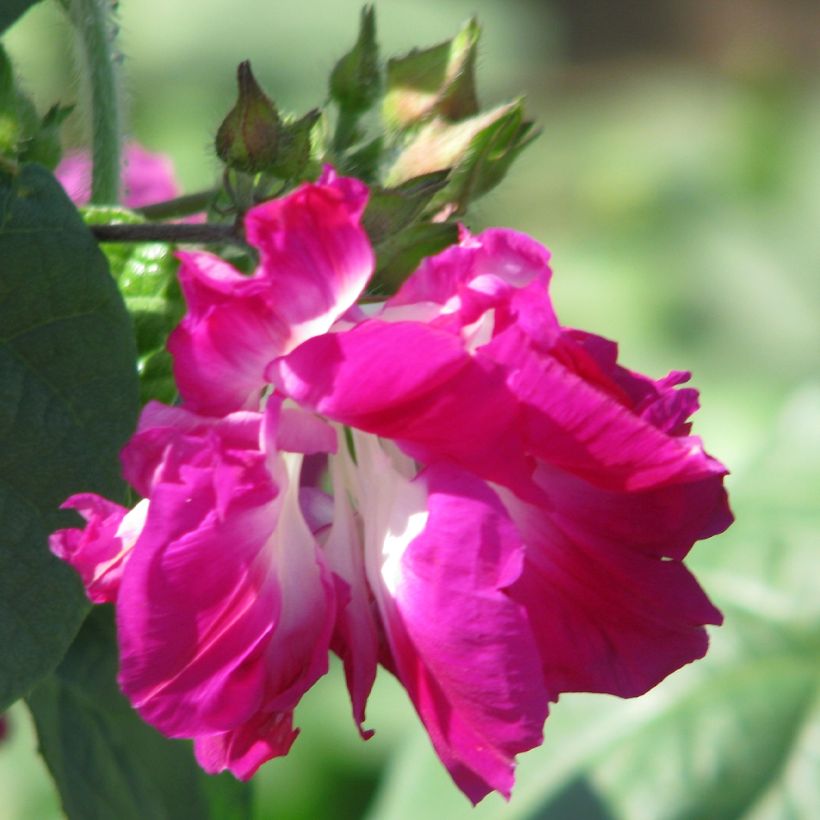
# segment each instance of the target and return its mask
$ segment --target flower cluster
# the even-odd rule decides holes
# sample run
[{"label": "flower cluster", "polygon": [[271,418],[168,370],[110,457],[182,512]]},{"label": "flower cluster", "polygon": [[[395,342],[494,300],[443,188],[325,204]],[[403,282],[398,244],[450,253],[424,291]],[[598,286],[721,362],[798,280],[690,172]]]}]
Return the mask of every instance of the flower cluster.
[{"label": "flower cluster", "polygon": [[374,254],[361,224],[368,188],[328,169],[319,180],[247,213],[246,234],[262,261],[250,277],[207,252],[179,254],[187,314],[169,340],[182,406],[148,405],[122,456],[125,477],[144,500],[130,511],[91,494],[74,496],[65,503],[85,516],[87,527],[54,533],[50,548],[78,569],[92,602],[115,602],[120,650],[120,685],[142,717],[168,736],[193,738],[198,761],[209,773],[227,769],[244,780],[269,758],[287,753],[296,736],[292,714],[301,697],[326,671],[331,649],[343,660],[355,721],[365,737],[365,706],[380,663],[401,681],[451,777],[474,803],[493,790],[510,795],[516,755],[540,744],[549,702],[572,690],[637,696],[707,650],[706,626],[722,620],[682,561],[695,541],[721,532],[731,521],[720,463],[708,456],[687,422],[698,401],[683,372],[655,381],[618,365],[616,345],[600,337],[559,325],[548,294],[548,252],[533,240],[512,230],[463,231],[458,244],[426,260],[393,297],[378,306],[357,304],[374,272]]}]

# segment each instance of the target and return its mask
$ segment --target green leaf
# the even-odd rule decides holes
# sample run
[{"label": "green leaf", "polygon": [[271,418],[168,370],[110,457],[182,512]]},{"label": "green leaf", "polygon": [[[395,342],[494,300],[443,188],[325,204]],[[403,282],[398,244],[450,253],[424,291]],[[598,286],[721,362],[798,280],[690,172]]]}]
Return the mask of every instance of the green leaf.
[{"label": "green leaf", "polygon": [[145,724],[118,690],[115,680],[117,664],[113,618],[109,607],[97,607],[92,613],[60,666],[35,689],[28,698],[38,734],[41,751],[59,789],[64,809],[70,820],[146,820],[243,820],[251,816],[250,788],[225,774],[213,778],[203,773],[194,760],[191,743],[167,739]]},{"label": "green leaf", "polygon": [[820,744],[820,599],[817,594],[817,545],[820,541],[820,513],[816,501],[820,488],[820,386],[807,386],[788,403],[773,438],[737,482],[732,499],[739,520],[723,537],[697,545],[690,565],[725,615],[725,626],[713,631],[708,657],[679,671],[645,696],[627,701],[588,695],[563,695],[546,723],[544,746],[520,757],[515,790],[509,806],[493,795],[473,810],[457,792],[420,732],[395,760],[369,818],[402,820],[432,812],[449,819],[572,820],[576,815],[563,811],[561,798],[580,782],[586,786],[610,816],[619,820],[775,820],[820,817]]},{"label": "green leaf", "polygon": [[91,490],[117,499],[123,493],[116,454],[134,427],[137,407],[137,385],[131,324],[103,256],[66,194],[49,172],[37,166],[28,166],[16,175],[0,174],[0,385],[0,647],[0,710],[29,690],[34,683],[58,663],[88,610],[76,573],[48,552],[47,535],[56,528],[68,525],[73,517],[56,509],[70,494]]},{"label": "green leaf", "polygon": [[420,217],[433,197],[447,184],[449,173],[444,170],[411,179],[394,188],[373,187],[363,219],[363,224],[373,245],[380,243],[414,222]]},{"label": "green leaf", "polygon": [[40,0],[4,0],[0,7],[0,34],[8,28],[32,6],[36,4]]}]

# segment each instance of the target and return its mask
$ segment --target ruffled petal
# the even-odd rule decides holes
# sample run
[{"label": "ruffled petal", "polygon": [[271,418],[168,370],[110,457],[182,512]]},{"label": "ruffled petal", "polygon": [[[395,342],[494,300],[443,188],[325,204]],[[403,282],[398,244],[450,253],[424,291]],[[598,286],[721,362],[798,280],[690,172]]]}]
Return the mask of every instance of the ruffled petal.
[{"label": "ruffled petal", "polygon": [[731,520],[720,480],[707,478],[699,485],[681,485],[633,493],[606,491],[558,471],[541,469],[537,477],[552,501],[550,508],[524,503],[507,490],[497,489],[527,546],[525,569],[510,592],[526,607],[540,648],[545,679],[552,698],[565,691],[592,691],[630,697],[642,694],[679,667],[704,655],[709,643],[704,625],[721,623],[722,618],[680,560],[695,540],[726,527]]},{"label": "ruffled petal", "polygon": [[409,454],[424,462],[448,458],[483,476],[514,485],[532,469],[517,430],[519,405],[505,385],[506,374],[498,365],[465,352],[461,336],[417,322],[383,322],[371,319],[344,333],[332,333],[311,339],[290,354],[270,364],[266,375],[282,393],[338,422],[397,441]]},{"label": "ruffled petal", "polygon": [[510,326],[481,349],[480,353],[508,370],[507,385],[520,404],[520,427],[528,451],[551,465],[575,474],[599,486],[614,489],[638,490],[666,484],[682,483],[726,474],[725,467],[705,454],[700,440],[694,437],[670,435],[591,380],[585,378],[554,357],[538,350],[518,327]]},{"label": "ruffled petal", "polygon": [[259,276],[247,277],[234,270],[229,264],[208,253],[180,253],[179,279],[189,310],[168,341],[168,348],[173,357],[175,379],[179,390],[189,409],[203,414],[218,415],[245,408],[258,409],[260,395],[264,385],[264,368],[268,361],[286,350],[291,333],[271,302],[267,279]]},{"label": "ruffled petal", "polygon": [[466,287],[478,279],[480,284],[474,289],[490,290],[498,282],[514,288],[522,288],[536,280],[544,289],[550,280],[549,251],[527,235],[508,229],[489,229],[474,237],[464,231],[459,243],[423,261],[419,267],[406,281],[395,296],[389,300],[388,305],[404,305],[419,302],[432,302],[445,306]]},{"label": "ruffled petal", "polygon": [[189,311],[167,342],[174,361],[174,371],[179,390],[189,408],[201,414],[219,415],[245,408],[257,410],[264,385],[264,365],[312,336],[324,332],[353,305],[372,275],[374,260],[372,249],[360,222],[369,191],[361,182],[327,173],[323,182],[304,185],[287,196],[260,205],[247,212],[244,225],[248,241],[260,250],[262,265],[253,276],[244,276],[213,255],[205,253],[180,254],[179,278]]},{"label": "ruffled petal", "polygon": [[247,240],[260,250],[263,270],[269,285],[268,297],[279,318],[288,328],[294,345],[314,335],[327,331],[333,323],[355,303],[373,273],[374,257],[367,235],[360,222],[368,197],[368,188],[356,179],[339,177],[331,173],[325,175],[322,183],[304,185],[285,197],[269,201],[250,210],[244,219]]},{"label": "ruffled petal", "polygon": [[287,754],[298,734],[298,729],[293,729],[291,712],[262,714],[230,732],[195,738],[194,745],[196,759],[206,772],[213,775],[228,769],[240,780],[248,781],[263,763],[273,758]]},{"label": "ruffled petal", "polygon": [[458,469],[442,465],[429,468],[412,482],[392,468],[380,446],[371,436],[355,436],[362,486],[362,513],[364,520],[368,578],[376,595],[396,674],[408,691],[437,752],[458,786],[475,803],[494,789],[508,797],[512,788],[515,755],[541,743],[548,696],[541,677],[539,656],[524,609],[505,592],[517,579],[522,569],[523,545],[497,496],[486,485]]},{"label": "ruffled petal", "polygon": [[69,528],[56,531],[49,537],[49,546],[52,553],[68,563],[79,573],[89,599],[94,603],[109,603],[116,600],[124,567],[142,530],[147,512],[148,502],[144,500],[130,510],[93,493],[73,495],[61,505],[61,509],[75,509],[87,522],[85,529]]},{"label": "ruffled petal", "polygon": [[301,456],[291,456],[289,470],[277,456],[234,440],[231,420],[169,438],[151,489],[151,507],[142,536],[122,581],[117,609],[121,655],[120,684],[143,717],[169,736],[198,737],[235,731],[264,715],[289,711],[325,669],[335,610],[334,588],[299,509],[297,477]]}]

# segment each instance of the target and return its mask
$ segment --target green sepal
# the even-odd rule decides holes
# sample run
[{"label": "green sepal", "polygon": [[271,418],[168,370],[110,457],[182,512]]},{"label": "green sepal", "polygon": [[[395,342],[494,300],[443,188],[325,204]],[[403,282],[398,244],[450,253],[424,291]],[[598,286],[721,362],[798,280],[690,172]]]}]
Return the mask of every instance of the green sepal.
[{"label": "green sepal", "polygon": [[475,83],[475,64],[481,30],[475,18],[468,21],[454,38],[426,49],[416,49],[402,57],[389,60],[387,64],[387,87],[382,110],[382,116],[388,128],[402,130],[415,126],[438,115],[453,122],[475,115],[479,111]]},{"label": "green sepal", "polygon": [[380,97],[382,84],[378,45],[376,41],[375,24],[375,13],[373,5],[367,5],[362,8],[357,42],[351,50],[338,61],[331,74],[329,84],[330,96],[341,108],[352,113],[359,114],[371,108]]},{"label": "green sepal", "polygon": [[397,291],[409,274],[413,272],[424,258],[437,253],[458,241],[458,225],[450,222],[423,222],[409,226],[399,233],[387,238],[376,247],[377,265],[374,280],[376,292],[380,295],[391,295]]},{"label": "green sepal", "polygon": [[16,84],[12,65],[2,46],[0,46],[0,156],[12,161],[27,162],[36,162],[50,169],[55,168],[61,157],[58,128],[74,107],[53,106],[42,119],[38,115],[35,106]]},{"label": "green sepal", "polygon": [[302,179],[305,175],[310,163],[313,151],[314,132],[322,114],[318,109],[313,109],[300,118],[282,123],[280,128],[279,141],[276,158],[263,170],[281,179]]},{"label": "green sepal", "polygon": [[375,184],[378,180],[381,163],[384,151],[385,141],[383,136],[379,135],[340,159],[340,169],[342,173],[355,177],[370,185]]},{"label": "green sepal", "polygon": [[411,179],[394,188],[373,187],[363,218],[363,224],[373,245],[377,245],[419,219],[435,195],[447,185],[449,173],[445,170],[435,172]]}]

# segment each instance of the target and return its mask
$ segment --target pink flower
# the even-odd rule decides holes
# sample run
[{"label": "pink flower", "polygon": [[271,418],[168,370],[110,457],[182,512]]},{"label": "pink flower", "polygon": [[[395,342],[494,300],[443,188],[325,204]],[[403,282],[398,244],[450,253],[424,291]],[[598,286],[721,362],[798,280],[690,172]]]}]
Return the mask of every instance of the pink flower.
[{"label": "pink flower", "polygon": [[[368,192],[361,183],[326,172],[321,180],[249,212],[246,236],[260,250],[261,268],[248,278],[208,253],[183,254],[180,278],[189,311],[169,342],[184,408],[146,407],[137,433],[123,453],[126,478],[149,503],[140,536],[126,543],[117,513],[103,506],[85,530],[57,533],[52,548],[78,568],[90,592],[115,559],[121,575],[116,599],[123,690],[146,719],[170,736],[193,737],[201,765],[247,777],[266,759],[287,752],[294,737],[290,715],[299,698],[324,670],[329,647],[342,657],[356,721],[365,737],[365,707],[379,662],[400,679],[454,781],[474,803],[493,790],[510,795],[516,755],[540,744],[549,701],[570,690],[637,696],[707,650],[706,626],[722,620],[682,561],[696,540],[719,533],[732,522],[722,481],[726,472],[690,433],[688,419],[698,403],[682,372],[657,382],[619,366],[613,342],[559,325],[548,296],[548,253],[532,239],[509,230],[486,230],[425,261],[394,297],[368,314],[355,305],[373,273],[373,254],[360,223]],[[334,496],[328,498],[299,468],[305,455],[326,466]],[[83,509],[90,503],[82,496],[68,502]]]},{"label": "pink flower", "polygon": [[[131,208],[137,208],[179,196],[179,188],[170,159],[162,154],[150,152],[134,141],[125,145],[123,161],[122,182],[123,204]],[[92,164],[87,151],[74,151],[64,157],[55,171],[55,175],[75,204],[84,205],[90,200]]]}]

